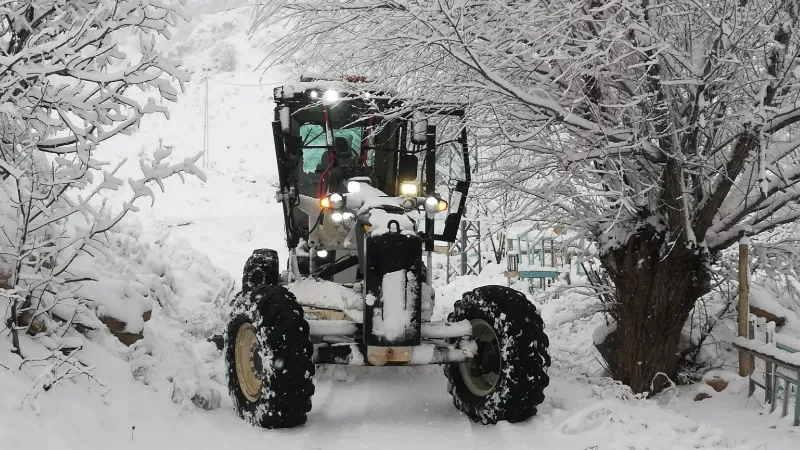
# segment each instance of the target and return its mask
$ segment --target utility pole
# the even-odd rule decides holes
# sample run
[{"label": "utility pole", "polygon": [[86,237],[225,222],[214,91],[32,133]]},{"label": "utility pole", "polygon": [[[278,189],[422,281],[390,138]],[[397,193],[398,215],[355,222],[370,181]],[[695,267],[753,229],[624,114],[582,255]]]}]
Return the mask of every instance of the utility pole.
[{"label": "utility pole", "polygon": [[210,162],[209,135],[209,100],[208,77],[207,73],[204,78],[205,84],[205,97],[204,120],[204,125],[203,162],[203,166],[207,168]]},{"label": "utility pole", "polygon": [[[750,311],[749,304],[749,277],[748,268],[750,237],[743,237],[739,243],[739,262],[738,266],[739,274],[738,307],[738,336],[749,337],[748,320]],[[741,376],[749,376],[753,371],[753,362],[746,352],[740,350],[739,359],[739,372]]]}]

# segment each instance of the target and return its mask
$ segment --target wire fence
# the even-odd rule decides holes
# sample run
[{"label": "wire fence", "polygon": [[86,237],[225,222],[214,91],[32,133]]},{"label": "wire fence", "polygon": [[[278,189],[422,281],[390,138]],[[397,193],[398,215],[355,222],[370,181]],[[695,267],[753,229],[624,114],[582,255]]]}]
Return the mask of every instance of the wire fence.
[{"label": "wire fence", "polygon": [[206,76],[205,79],[208,79],[210,81],[233,86],[248,87],[273,87],[280,86],[284,82],[265,83],[253,84],[246,84],[220,80]]},{"label": "wire fence", "polygon": [[[204,83],[206,80],[221,84],[239,87],[275,87],[284,84],[283,82],[263,83],[239,83],[231,81],[220,80],[212,77],[204,76],[200,81]],[[149,95],[158,94],[159,91],[156,89],[146,91],[129,93],[124,94],[127,96],[138,96],[147,94]]]},{"label": "wire fence", "polygon": [[[210,126],[209,113],[209,82],[217,83],[230,86],[247,88],[252,87],[274,87],[282,85],[284,82],[262,83],[242,83],[217,79],[204,74],[200,81],[204,86],[204,114],[203,155],[202,164],[204,168],[208,168],[210,161],[209,126]],[[153,89],[146,91],[129,93],[125,93],[126,96],[159,95],[159,89]]]}]

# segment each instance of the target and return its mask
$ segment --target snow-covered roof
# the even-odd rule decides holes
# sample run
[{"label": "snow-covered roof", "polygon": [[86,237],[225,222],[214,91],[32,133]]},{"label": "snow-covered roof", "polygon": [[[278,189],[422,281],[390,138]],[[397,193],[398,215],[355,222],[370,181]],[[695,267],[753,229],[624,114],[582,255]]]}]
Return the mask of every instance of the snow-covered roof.
[{"label": "snow-covered roof", "polygon": [[748,301],[751,307],[755,307],[769,313],[782,318],[795,318],[798,316],[794,312],[787,308],[778,300],[778,296],[774,295],[771,291],[766,288],[755,283],[751,283],[749,287],[748,297]]},{"label": "snow-covered roof", "polygon": [[364,78],[360,77],[349,77],[354,81],[340,80],[333,80],[321,74],[308,73],[304,73],[298,82],[287,83],[283,87],[285,92],[290,92],[294,93],[309,90],[335,90],[339,92],[351,92],[355,93],[372,92],[379,92],[389,96],[397,96],[398,94],[396,90],[388,86],[384,86],[374,83],[366,81],[356,81]]}]

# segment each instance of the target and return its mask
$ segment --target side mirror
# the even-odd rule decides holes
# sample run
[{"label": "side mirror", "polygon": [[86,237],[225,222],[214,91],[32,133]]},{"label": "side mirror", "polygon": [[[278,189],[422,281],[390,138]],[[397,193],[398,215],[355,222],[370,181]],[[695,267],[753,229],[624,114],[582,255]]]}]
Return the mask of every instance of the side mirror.
[{"label": "side mirror", "polygon": [[417,178],[417,174],[418,160],[417,156],[408,154],[402,154],[400,156],[398,172],[398,182],[408,181],[412,181]]},{"label": "side mirror", "polygon": [[427,130],[428,122],[423,112],[415,111],[412,116],[411,120],[412,128],[412,135],[411,139],[413,144],[421,145],[425,145],[427,142]]}]

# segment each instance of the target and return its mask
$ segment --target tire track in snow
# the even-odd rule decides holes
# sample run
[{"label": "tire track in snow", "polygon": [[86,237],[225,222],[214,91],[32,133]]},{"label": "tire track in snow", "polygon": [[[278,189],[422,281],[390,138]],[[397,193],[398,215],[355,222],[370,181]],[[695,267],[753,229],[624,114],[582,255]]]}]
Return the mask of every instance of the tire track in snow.
[{"label": "tire track in snow", "polygon": [[[505,433],[503,424],[488,426],[482,424],[470,422],[469,427],[472,443],[471,448],[475,450],[498,449],[512,448],[519,449],[519,442],[515,442],[513,445],[507,446],[507,439],[504,437]],[[463,416],[468,422],[469,419]]]},{"label": "tire track in snow", "polygon": [[[309,435],[305,449],[338,449],[373,448],[377,449],[394,448],[432,449],[453,448],[474,448],[470,420],[456,410],[446,389],[446,383],[439,367],[414,369],[404,368],[354,368],[359,375],[356,379],[344,382],[324,378],[318,382],[319,392],[324,396],[321,401],[314,397],[314,405],[304,429]],[[487,435],[484,442],[493,443],[499,442]]]},{"label": "tire track in snow", "polygon": [[[317,394],[312,399],[314,406],[308,417],[307,427],[309,435],[306,445],[308,449],[318,448],[331,449],[348,448],[353,446],[352,437],[353,428],[364,422],[363,416],[369,416],[369,399],[372,395],[372,386],[368,383],[364,383],[360,380],[356,381],[338,381],[334,375],[326,374],[324,379],[320,381],[319,386],[323,388],[324,397],[317,407]],[[341,371],[351,368],[335,368]]]}]

